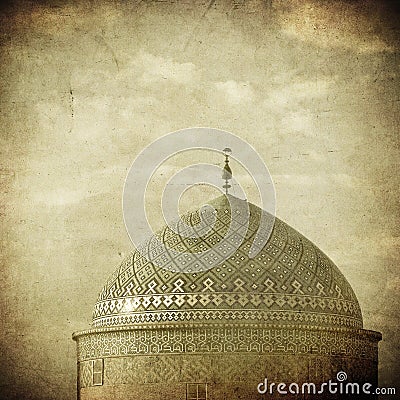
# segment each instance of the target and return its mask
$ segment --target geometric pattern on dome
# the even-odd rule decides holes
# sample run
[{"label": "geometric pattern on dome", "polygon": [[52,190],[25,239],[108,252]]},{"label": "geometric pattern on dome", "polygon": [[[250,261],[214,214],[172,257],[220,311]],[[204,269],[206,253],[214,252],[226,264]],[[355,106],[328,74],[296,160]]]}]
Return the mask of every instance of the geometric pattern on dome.
[{"label": "geometric pattern on dome", "polygon": [[[320,250],[301,234],[277,218],[272,219],[270,215],[249,202],[250,215],[246,237],[238,247],[234,231],[230,240],[236,251],[222,247],[223,239],[229,230],[231,222],[239,224],[240,218],[230,206],[226,196],[222,196],[209,203],[216,210],[213,217],[216,221],[212,228],[203,236],[196,238],[184,237],[166,227],[154,236],[164,244],[161,252],[151,256],[167,259],[170,267],[166,269],[158,267],[141,255],[145,251],[157,251],[152,244],[153,237],[142,246],[141,251],[133,251],[109,278],[95,305],[93,315],[93,327],[159,323],[210,323],[214,322],[237,323],[243,322],[286,323],[313,326],[347,327],[362,328],[362,319],[360,307],[351,286],[333,262]],[[190,273],[173,272],[173,265],[176,252],[191,253],[186,261],[195,263],[213,261],[199,258],[196,254],[211,249],[216,253],[230,252],[230,257],[208,270]],[[261,213],[275,224],[267,242],[255,258],[249,258],[249,252],[258,229]],[[180,217],[187,225],[196,226],[200,221],[200,211],[195,211]],[[175,256],[171,257],[167,250],[173,248]],[[209,217],[202,215],[203,220]],[[213,257],[212,252],[207,255]]]}]

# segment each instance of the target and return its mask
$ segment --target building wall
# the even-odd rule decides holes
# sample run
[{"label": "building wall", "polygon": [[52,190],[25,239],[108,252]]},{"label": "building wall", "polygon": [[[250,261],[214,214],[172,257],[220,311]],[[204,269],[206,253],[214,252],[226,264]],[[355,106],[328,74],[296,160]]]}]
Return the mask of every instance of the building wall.
[{"label": "building wall", "polygon": [[[381,336],[367,331],[332,331],[330,335],[326,335],[326,331],[314,330],[297,332],[297,348],[289,341],[287,333],[278,335],[279,329],[275,328],[271,341],[263,351],[255,351],[251,343],[256,340],[255,334],[242,337],[241,352],[237,346],[229,347],[233,351],[218,352],[208,351],[187,353],[178,351],[177,343],[169,342],[170,353],[157,353],[157,344],[151,345],[153,335],[146,330],[136,337],[148,353],[129,354],[128,348],[133,348],[132,336],[127,334],[129,330],[120,330],[117,336],[114,332],[97,332],[77,337],[79,362],[78,367],[78,377],[79,395],[81,400],[185,400],[186,396],[187,384],[207,384],[207,400],[257,400],[269,398],[284,398],[258,394],[256,386],[267,378],[270,383],[316,383],[317,389],[322,382],[335,381],[338,371],[344,371],[347,375],[345,382],[370,383],[377,386],[377,343]],[[312,397],[284,395],[285,399],[303,399]],[[300,338],[308,338],[309,346],[302,346]],[[326,398],[333,399],[342,397],[330,394]],[[90,350],[93,343],[97,343],[97,350]],[[243,344],[247,336],[247,350]],[[216,336],[214,340],[223,340]]]},{"label": "building wall", "polygon": [[[300,385],[305,382],[315,383],[318,390],[322,382],[335,381],[338,371],[344,371],[347,375],[346,382],[357,382],[361,385],[367,382],[377,385],[377,364],[369,358],[358,358],[304,355],[230,354],[215,354],[209,355],[182,354],[176,355],[142,356],[114,357],[102,359],[103,370],[96,369],[102,374],[102,382],[93,386],[93,359],[80,363],[80,400],[185,400],[187,383],[207,384],[207,400],[247,400],[273,398],[280,396],[262,395],[257,393],[257,386],[267,378],[269,383],[296,383]],[[343,397],[330,394],[320,398],[339,399]],[[307,398],[311,396],[288,396],[284,398]]]}]

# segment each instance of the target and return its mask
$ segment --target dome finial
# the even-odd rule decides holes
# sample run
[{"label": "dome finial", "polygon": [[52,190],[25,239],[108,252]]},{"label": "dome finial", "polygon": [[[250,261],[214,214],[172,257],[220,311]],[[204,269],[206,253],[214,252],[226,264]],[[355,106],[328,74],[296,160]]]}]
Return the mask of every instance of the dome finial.
[{"label": "dome finial", "polygon": [[232,152],[233,151],[229,148],[224,148],[223,152],[225,156],[225,165],[223,169],[222,179],[226,180],[225,181],[225,185],[224,183],[223,188],[225,189],[225,193],[228,194],[228,189],[232,187],[231,186],[228,181],[232,179],[232,173],[231,169],[229,165],[229,157]]}]

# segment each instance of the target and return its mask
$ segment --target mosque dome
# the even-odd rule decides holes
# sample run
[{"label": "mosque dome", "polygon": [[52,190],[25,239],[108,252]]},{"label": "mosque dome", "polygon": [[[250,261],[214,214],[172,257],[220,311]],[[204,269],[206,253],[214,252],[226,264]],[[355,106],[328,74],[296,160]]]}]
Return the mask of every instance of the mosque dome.
[{"label": "mosque dome", "polygon": [[[362,315],[357,299],[350,285],[332,261],[305,237],[282,221],[248,202],[229,195],[222,195],[196,211],[185,214],[174,224],[169,224],[130,254],[109,278],[102,290],[94,307],[92,327],[88,330],[74,333],[73,338],[77,343],[77,371],[78,397],[83,400],[185,400],[260,400],[259,382],[297,382],[299,387],[312,384],[321,388],[330,380],[378,384],[378,343],[381,339],[381,333],[363,329]],[[320,399],[341,400],[342,394],[323,393]],[[302,399],[310,397],[296,390],[291,399]],[[281,394],[269,391],[271,400],[281,398]]]},{"label": "mosque dome", "polygon": [[[213,324],[253,324],[307,327],[361,329],[363,324],[359,303],[349,283],[334,263],[316,246],[293,228],[247,201],[223,195],[210,202],[211,207],[201,209],[183,215],[182,222],[195,228],[201,220],[206,221],[214,218],[215,222],[207,232],[199,237],[186,237],[177,224],[179,234],[167,226],[156,234],[140,248],[132,252],[112,274],[103,288],[94,307],[93,328],[128,326],[135,325],[140,326],[161,325],[201,326]],[[262,215],[273,225],[271,235],[254,258],[250,258],[249,251],[255,239]],[[244,239],[239,243],[235,232],[230,232],[229,227],[232,222],[241,225],[240,216],[242,207],[247,207],[250,213]],[[174,265],[181,253],[185,253],[187,269],[182,273]],[[143,255],[151,251],[154,259],[167,260],[168,268],[161,268]],[[221,262],[206,270],[198,270],[199,265],[214,261],[221,257]],[[227,258],[222,256],[229,250],[230,243],[236,247]],[[227,234],[231,236],[225,244],[223,239]],[[207,255],[201,259],[201,254],[208,250]],[[171,248],[176,252],[171,257]],[[158,248],[156,242],[164,244]]]}]

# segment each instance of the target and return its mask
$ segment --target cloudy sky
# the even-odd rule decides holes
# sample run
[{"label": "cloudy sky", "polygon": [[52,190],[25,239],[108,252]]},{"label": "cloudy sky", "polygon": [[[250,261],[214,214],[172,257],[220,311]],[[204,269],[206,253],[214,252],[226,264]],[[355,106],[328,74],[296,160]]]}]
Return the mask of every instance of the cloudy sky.
[{"label": "cloudy sky", "polygon": [[[238,1],[95,2],[59,1],[39,3],[21,1],[1,10],[1,178],[3,193],[1,199],[2,246],[1,257],[2,362],[1,387],[7,399],[75,399],[75,346],[70,333],[89,327],[93,303],[108,275],[132,247],[124,227],[121,206],[122,187],[128,170],[136,155],[158,137],[175,130],[193,126],[213,127],[233,132],[257,149],[271,172],[277,195],[277,215],[309,238],[334,260],[353,286],[362,307],[366,329],[380,330],[385,337],[380,346],[380,385],[396,385],[399,374],[399,190],[399,47],[398,10],[388,1],[247,1]],[[150,209],[158,210],[157,189],[161,189],[162,178],[149,195]],[[249,199],[256,202],[255,190],[249,184]]]}]

